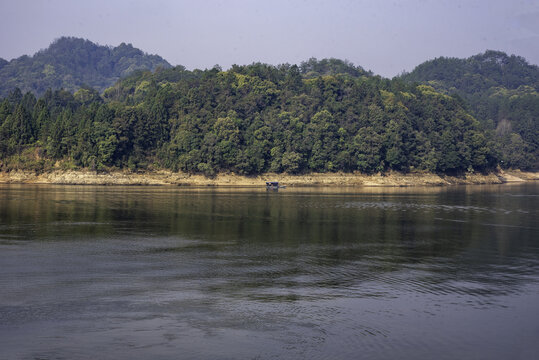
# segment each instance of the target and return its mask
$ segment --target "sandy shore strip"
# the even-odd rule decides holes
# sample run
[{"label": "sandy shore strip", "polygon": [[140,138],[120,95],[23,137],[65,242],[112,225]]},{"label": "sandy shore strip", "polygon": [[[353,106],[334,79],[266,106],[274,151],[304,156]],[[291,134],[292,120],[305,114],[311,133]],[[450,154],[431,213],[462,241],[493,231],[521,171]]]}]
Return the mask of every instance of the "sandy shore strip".
[{"label": "sandy shore strip", "polygon": [[238,175],[230,173],[220,174],[212,178],[208,178],[202,175],[194,175],[180,172],[160,171],[137,173],[133,173],[125,171],[115,171],[97,174],[94,172],[82,170],[74,171],[66,171],[56,170],[39,174],[32,172],[22,171],[0,172],[0,183],[60,184],[89,185],[169,185],[192,186],[264,186],[266,181],[276,181],[283,185],[290,186],[435,186],[463,184],[499,184],[509,182],[519,182],[539,180],[539,172],[525,172],[517,170],[509,171],[503,171],[487,174],[468,174],[461,176],[453,176],[424,173],[410,173],[406,174],[394,172],[383,174],[368,175],[357,173],[315,173],[303,175],[275,174],[269,173],[251,177]]}]

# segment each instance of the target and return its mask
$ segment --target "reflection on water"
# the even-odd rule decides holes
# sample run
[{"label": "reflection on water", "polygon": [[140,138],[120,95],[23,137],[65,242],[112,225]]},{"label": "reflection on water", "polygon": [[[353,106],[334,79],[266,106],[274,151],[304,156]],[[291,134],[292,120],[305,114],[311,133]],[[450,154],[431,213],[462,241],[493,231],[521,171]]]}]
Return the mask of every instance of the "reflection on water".
[{"label": "reflection on water", "polygon": [[425,188],[293,188],[277,192],[254,188],[113,187],[0,185],[0,358],[65,358],[101,359],[165,358],[347,359],[351,358],[474,359],[534,358],[539,350],[539,267],[539,184]]}]

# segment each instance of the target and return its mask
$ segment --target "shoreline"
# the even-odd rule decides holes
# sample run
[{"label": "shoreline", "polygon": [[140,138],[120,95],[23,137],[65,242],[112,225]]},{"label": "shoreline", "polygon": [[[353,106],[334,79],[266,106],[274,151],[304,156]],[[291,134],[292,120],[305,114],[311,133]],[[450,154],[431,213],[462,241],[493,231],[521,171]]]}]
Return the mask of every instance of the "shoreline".
[{"label": "shoreline", "polygon": [[202,175],[194,175],[185,173],[160,170],[151,172],[135,173],[124,171],[113,171],[99,174],[85,170],[69,171],[56,170],[39,174],[29,171],[22,171],[0,172],[0,184],[52,184],[75,185],[165,185],[188,186],[264,186],[266,181],[277,181],[283,185],[292,187],[309,186],[378,186],[397,187],[420,186],[441,186],[483,184],[499,184],[532,181],[539,181],[539,172],[526,172],[518,170],[511,170],[494,172],[487,174],[467,174],[460,176],[441,175],[429,173],[410,173],[406,174],[395,172],[384,174],[369,175],[358,173],[314,173],[302,175],[296,175],[268,173],[251,177],[227,173],[219,174],[213,178],[207,178]]}]

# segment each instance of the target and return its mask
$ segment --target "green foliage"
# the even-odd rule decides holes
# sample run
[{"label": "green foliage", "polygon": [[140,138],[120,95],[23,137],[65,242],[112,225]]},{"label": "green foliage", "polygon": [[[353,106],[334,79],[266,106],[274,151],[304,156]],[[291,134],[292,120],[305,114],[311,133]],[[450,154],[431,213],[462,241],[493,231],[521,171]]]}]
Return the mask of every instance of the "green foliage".
[{"label": "green foliage", "polygon": [[[430,89],[449,94],[481,122],[483,127],[496,133],[494,141],[498,150],[502,155],[503,161],[501,165],[505,167],[514,167],[524,169],[539,168],[539,67],[528,64],[524,58],[495,51],[488,51],[467,59],[439,58],[420,64],[411,73],[402,75],[401,79],[411,82],[418,82],[430,85]],[[479,157],[479,164],[485,164],[484,151],[474,153]]]},{"label": "green foliage", "polygon": [[[47,91],[38,99],[15,89],[0,104],[0,158],[19,156],[39,142],[43,158],[50,162],[99,171],[114,167],[136,171],[150,166],[214,176],[218,173],[231,171],[248,176],[270,171],[297,174],[312,172],[357,171],[372,173],[391,170],[449,172],[482,171],[495,168],[500,160],[513,164],[527,164],[530,160],[525,157],[516,157],[495,145],[496,131],[485,129],[466,109],[463,99],[441,93],[431,86],[409,84],[399,79],[389,80],[374,76],[346,62],[333,59],[319,61],[312,59],[300,67],[287,65],[274,66],[256,63],[248,66],[234,66],[227,72],[218,68],[189,71],[182,67],[163,69],[155,72],[137,71],[105,90],[102,95],[90,87],[82,87],[73,94],[65,90]],[[512,137],[508,132],[507,147],[521,151],[528,146],[525,139]],[[533,131],[533,117],[522,123],[522,131]],[[521,88],[524,94],[518,101],[526,101],[529,91]],[[120,54],[132,52],[128,46],[122,46]]]},{"label": "green foliage", "polygon": [[352,63],[338,59],[333,58],[318,60],[316,58],[312,58],[307,61],[301,63],[300,68],[301,73],[307,78],[313,78],[325,75],[331,75],[344,74],[356,77],[371,75],[372,73],[365,71],[363,68],[354,66]]}]

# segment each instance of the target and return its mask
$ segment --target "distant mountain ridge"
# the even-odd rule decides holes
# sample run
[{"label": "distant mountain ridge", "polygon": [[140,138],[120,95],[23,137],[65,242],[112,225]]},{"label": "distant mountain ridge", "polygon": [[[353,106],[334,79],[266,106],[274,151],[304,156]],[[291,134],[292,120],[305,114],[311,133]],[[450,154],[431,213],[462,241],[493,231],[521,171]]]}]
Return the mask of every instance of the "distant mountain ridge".
[{"label": "distant mountain ridge", "polygon": [[502,51],[487,50],[486,52],[463,59],[457,58],[440,57],[420,64],[411,72],[403,75],[402,78],[408,81],[427,82],[439,90],[459,92],[463,95],[470,95],[480,91],[484,91],[496,86],[502,86],[508,89],[517,89],[520,85],[532,86],[535,90],[539,90],[539,66],[528,63],[524,58],[514,55],[508,55]]},{"label": "distant mountain ridge", "polygon": [[19,87],[23,93],[29,91],[41,96],[48,88],[57,89],[61,88],[73,92],[83,86],[90,86],[101,92],[121,78],[130,74],[136,70],[154,70],[159,67],[170,68],[170,64],[160,56],[147,54],[129,44],[123,43],[116,47],[98,45],[88,40],[74,37],[61,37],[53,42],[47,49],[41,50],[32,56],[24,55],[9,62],[0,58],[0,97],[4,97],[15,88]]}]

